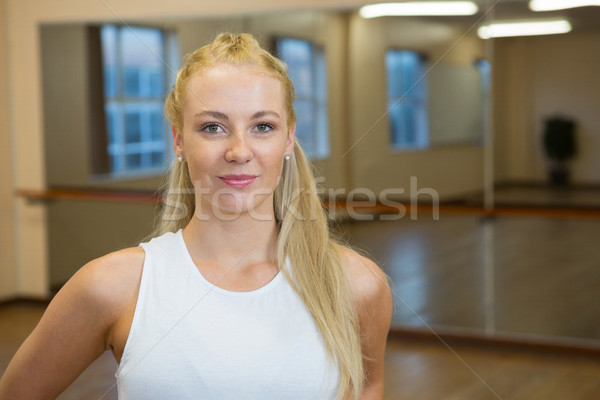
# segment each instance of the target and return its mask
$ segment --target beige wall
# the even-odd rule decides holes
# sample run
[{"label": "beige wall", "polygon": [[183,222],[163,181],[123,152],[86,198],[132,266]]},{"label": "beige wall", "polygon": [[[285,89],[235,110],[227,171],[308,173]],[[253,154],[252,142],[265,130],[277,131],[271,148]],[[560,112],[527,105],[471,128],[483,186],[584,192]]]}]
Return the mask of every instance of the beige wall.
[{"label": "beige wall", "polygon": [[[263,10],[315,8],[324,4],[300,0],[284,2],[259,1],[247,6],[237,0],[231,0],[214,3],[194,3],[175,1],[168,4],[130,0],[107,3],[87,1],[64,0],[50,4],[32,0],[12,0],[7,2],[9,15],[11,80],[17,88],[10,99],[14,107],[11,115],[15,157],[14,165],[15,187],[42,189],[49,183],[64,185],[99,185],[86,179],[87,159],[86,151],[71,156],[77,167],[71,168],[60,159],[59,149],[67,157],[78,148],[88,148],[79,128],[65,126],[53,109],[55,99],[43,101],[42,91],[41,52],[39,29],[41,23],[120,20],[157,20],[178,27],[183,52],[196,47],[201,38],[209,39],[213,34],[198,35],[199,25],[190,16],[203,14],[205,18],[248,11],[258,13]],[[382,56],[382,52],[374,53],[372,43],[361,41],[360,31],[344,16],[323,18],[296,12],[295,18],[286,19],[274,14],[262,14],[274,31],[295,36],[316,38],[326,45],[330,71],[331,158],[317,163],[321,174],[327,176],[327,186],[339,188],[366,187],[376,190],[391,187],[409,188],[408,178],[414,175],[419,177],[419,187],[433,187],[444,197],[481,187],[481,148],[474,146],[457,146],[416,153],[393,154],[388,150],[386,121],[378,127],[374,139],[375,146],[357,147],[346,158],[341,155],[365,129],[360,124],[364,121],[374,121],[380,116],[374,111],[379,104],[368,96],[375,89],[383,99],[385,91],[381,81],[370,82],[366,75],[346,75],[352,71],[346,64],[346,55],[361,53]],[[59,255],[69,251],[69,236],[81,220],[58,226],[48,226],[47,220],[54,221],[56,208],[17,200],[15,204],[17,208],[17,274],[21,277],[16,293],[43,296],[48,291],[48,284],[58,282],[79,265],[62,266],[62,273],[54,274],[49,279],[48,263],[63,264]],[[414,46],[426,49],[435,57],[448,47],[447,39],[440,39],[449,32],[456,36],[457,31],[441,25],[429,26],[418,35],[412,36],[409,27],[399,30],[388,23],[379,33],[395,38],[400,34]],[[473,52],[467,39],[448,56],[448,60],[470,58]],[[154,180],[137,180],[108,185],[112,187],[157,187]],[[245,17],[234,28],[252,29],[259,33],[263,27],[250,17]],[[76,102],[77,98],[85,97],[85,90],[71,84],[72,98],[65,100],[80,108],[84,101]],[[44,127],[62,140],[44,146]],[[378,65],[368,58],[356,58],[360,69],[365,61],[368,74]],[[190,20],[189,24],[169,22],[168,17],[185,16]],[[352,1],[329,1],[326,5],[331,7],[352,5]],[[347,89],[344,83],[349,81],[356,82],[356,86],[366,85],[364,94],[354,86]],[[86,215],[79,209],[87,206],[72,204],[72,215]],[[55,171],[46,169],[47,161],[59,160]],[[364,104],[349,104],[350,95],[361,98]],[[83,110],[79,122],[73,124],[86,130]],[[75,69],[71,80],[83,78],[82,72]],[[69,41],[75,48],[82,45],[74,37]],[[55,237],[66,238],[58,247]],[[74,66],[63,68],[63,74]],[[59,84],[52,90],[62,90]],[[80,230],[84,238],[90,235]],[[61,68],[58,61],[54,68]]]},{"label": "beige wall", "polygon": [[155,206],[151,204],[97,202],[91,201],[72,201],[64,200],[48,203],[47,208],[48,254],[48,285],[52,288],[60,287],[82,266],[92,259],[126,247],[135,247],[153,231]]},{"label": "beige wall", "polygon": [[90,111],[90,95],[88,63],[88,31],[84,24],[45,24],[40,27],[40,37],[42,86],[44,171],[46,185],[53,187],[74,187],[96,189],[138,189],[155,190],[160,184],[161,180],[158,176],[138,177],[121,177],[117,179],[110,179],[92,175],[91,166],[90,137],[91,124]]},{"label": "beige wall", "polygon": [[[115,21],[156,20],[169,22],[169,18],[184,17],[191,20],[201,15],[205,18],[222,17],[248,12],[266,15],[263,11],[345,7],[360,4],[363,0],[287,0],[257,0],[251,3],[234,0],[214,2],[119,0],[104,2],[88,0],[0,0],[0,16],[3,23],[0,34],[0,88],[10,82],[10,93],[0,90],[0,150],[6,155],[0,158],[0,206],[2,214],[2,246],[0,277],[0,297],[19,295],[46,296],[51,281],[47,267],[52,255],[47,246],[54,241],[47,234],[81,237],[76,225],[69,226],[72,232],[60,234],[48,230],[48,220],[65,213],[63,209],[48,213],[46,205],[12,198],[14,188],[44,189],[47,185],[46,155],[44,144],[44,113],[39,26],[44,23]],[[350,66],[332,70],[330,87],[340,88],[330,93],[332,144],[333,156],[318,167],[328,176],[331,187],[368,187],[376,191],[391,187],[410,189],[409,178],[417,175],[419,188],[432,187],[445,199],[482,187],[483,148],[472,145],[457,145],[416,152],[394,152],[389,150],[387,118],[382,118],[345,158],[342,153],[363,136],[380,117],[385,106],[385,92],[382,55],[386,46],[401,46],[427,51],[433,61],[444,54],[444,62],[457,63],[471,62],[474,56],[482,53],[479,40],[469,35],[452,48],[464,28],[436,23],[415,30],[408,20],[393,24],[379,20],[365,21],[354,17],[329,20],[318,28],[321,39],[338,45],[328,47],[328,59],[339,60],[349,53]],[[590,33],[543,38],[497,41],[496,89],[497,179],[543,179],[544,167],[538,145],[541,116],[554,111],[572,112],[580,123],[581,155],[574,165],[576,181],[598,182],[600,164],[594,154],[598,154],[598,113],[594,113],[598,90],[598,35]],[[119,183],[120,187],[154,187],[154,180]],[[182,42],[182,48],[193,48],[197,39],[189,35]],[[127,206],[111,210],[117,215],[128,215]],[[251,21],[243,18],[242,27],[252,27]],[[383,40],[366,40],[368,33]],[[290,22],[280,21],[272,14],[273,19],[281,25]],[[84,215],[80,206],[73,214]],[[298,25],[282,26],[293,31]],[[343,82],[352,82],[346,90]],[[566,74],[575,68],[577,74]],[[101,231],[110,233],[110,226]]]},{"label": "beige wall", "polygon": [[600,115],[599,111],[600,75],[600,32],[584,32],[542,37],[518,38],[497,40],[495,44],[495,66],[496,94],[495,98],[496,130],[496,176],[499,181],[513,181],[543,182],[547,180],[547,163],[541,145],[544,119],[553,115],[564,115],[575,119],[577,123],[577,135],[579,154],[571,163],[574,182],[584,184],[600,184]]},{"label": "beige wall", "polygon": [[11,147],[9,114],[10,100],[9,96],[8,63],[4,61],[8,59],[7,38],[8,30],[5,0],[0,0],[0,61],[0,106],[0,222],[0,267],[0,300],[10,296],[16,291],[16,275],[14,245],[14,224],[13,213],[14,213],[12,188]]},{"label": "beige wall", "polygon": [[[97,189],[118,188],[156,190],[161,182],[159,177],[120,179],[116,181],[108,181],[91,175],[90,144],[89,74],[86,57],[88,53],[88,31],[83,24],[47,24],[40,29],[43,85],[43,111],[45,171],[47,185],[53,187],[71,187]],[[154,206],[73,201],[59,201],[45,203],[47,242],[47,256],[48,286],[57,287],[64,283],[83,265],[92,259],[117,249],[136,245],[151,232],[154,218]]]},{"label": "beige wall", "polygon": [[[257,0],[249,3],[238,0],[222,0],[218,2],[192,2],[185,0],[173,0],[169,2],[150,2],[139,0],[117,0],[109,2],[101,2],[93,0],[59,0],[51,2],[39,0],[4,0],[7,23],[2,26],[7,28],[8,40],[8,52],[3,67],[10,70],[9,80],[13,88],[10,97],[10,136],[12,143],[12,162],[13,188],[44,189],[46,185],[45,172],[42,94],[39,27],[41,23],[64,22],[118,21],[122,18],[129,20],[150,19],[167,19],[171,17],[210,16],[219,16],[248,12],[258,13],[269,10],[286,9],[290,10],[320,7],[340,7],[361,3],[353,0],[330,0],[326,3],[313,0],[290,0],[283,2],[276,0]],[[15,253],[16,265],[1,274],[8,276],[7,282],[15,281],[10,274],[17,274],[17,287],[8,287],[6,295],[46,296],[48,292],[48,255],[46,231],[46,210],[43,204],[32,204],[21,199],[13,200],[15,211]]]},{"label": "beige wall", "polygon": [[365,20],[355,15],[351,18],[349,32],[349,96],[351,104],[349,114],[351,143],[355,145],[348,154],[352,167],[352,186],[369,188],[377,192],[390,188],[403,188],[406,195],[411,194],[410,178],[417,177],[418,188],[434,188],[443,201],[473,191],[483,190],[483,147],[471,144],[457,144],[424,150],[406,151],[395,151],[389,147],[389,130],[388,119],[384,113],[387,106],[384,55],[388,48],[405,48],[427,54],[431,63],[439,62],[461,65],[469,65],[483,54],[482,42],[471,36],[458,40],[465,27],[405,18],[385,18]]},{"label": "beige wall", "polygon": [[88,78],[85,61],[86,47],[86,28],[80,25],[63,25],[40,28],[41,41],[43,97],[45,173],[48,186],[79,186],[89,181],[90,170],[88,152],[88,127],[88,112],[87,107],[88,99]]},{"label": "beige wall", "polygon": [[[50,187],[107,188],[124,187],[128,189],[143,188],[151,190],[158,188],[160,177],[141,179],[130,178],[112,182],[91,177],[89,147],[89,89],[86,62],[88,32],[84,24],[64,24],[46,24],[41,28],[42,73],[43,79],[44,145],[46,182]],[[217,32],[228,31],[250,31],[267,45],[276,36],[300,37],[320,43],[330,53],[328,66],[330,70],[330,125],[333,156],[319,162],[319,175],[326,176],[328,185],[344,188],[345,169],[341,167],[339,153],[343,147],[339,142],[346,136],[340,127],[345,125],[344,103],[343,99],[345,76],[334,71],[343,70],[345,52],[343,52],[344,18],[311,11],[262,16],[232,17],[206,20],[198,19],[169,23],[155,22],[150,25],[167,27],[176,31],[182,56],[211,41]],[[94,203],[85,202],[61,201],[47,204],[48,259],[49,283],[51,287],[56,287],[68,280],[80,266],[104,253],[135,244],[150,233],[155,207]]]}]

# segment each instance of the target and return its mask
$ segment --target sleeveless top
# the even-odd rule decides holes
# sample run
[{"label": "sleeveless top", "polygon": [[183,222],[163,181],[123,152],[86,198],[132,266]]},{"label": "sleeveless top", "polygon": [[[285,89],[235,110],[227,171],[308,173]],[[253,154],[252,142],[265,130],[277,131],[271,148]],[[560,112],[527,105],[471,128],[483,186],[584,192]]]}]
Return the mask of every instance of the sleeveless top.
[{"label": "sleeveless top", "polygon": [[140,245],[146,252],[139,293],[132,323],[121,361],[116,374],[119,400],[241,400],[277,399],[282,400],[335,399],[337,392],[339,374],[336,365],[328,359],[321,335],[311,315],[297,294],[281,273],[263,287],[249,292],[231,292],[209,283],[201,274],[192,260],[180,230],[176,233],[168,233]]}]

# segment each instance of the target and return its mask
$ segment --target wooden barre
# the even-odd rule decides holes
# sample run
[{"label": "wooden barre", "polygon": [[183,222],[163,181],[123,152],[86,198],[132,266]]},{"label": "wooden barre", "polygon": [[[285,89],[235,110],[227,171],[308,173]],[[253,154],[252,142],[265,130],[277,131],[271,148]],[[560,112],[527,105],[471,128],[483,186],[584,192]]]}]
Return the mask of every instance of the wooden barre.
[{"label": "wooden barre", "polygon": [[[588,208],[573,208],[518,206],[499,206],[489,209],[480,206],[451,204],[440,204],[439,207],[431,204],[425,204],[402,202],[391,202],[395,205],[384,204],[379,202],[354,201],[350,202],[324,200],[323,204],[326,209],[342,213],[352,211],[361,214],[389,215],[404,212],[404,217],[417,214],[433,214],[437,212],[441,214],[470,215],[477,215],[485,217],[508,216],[521,217],[574,218],[588,218],[595,219],[600,218],[600,209]],[[164,196],[161,192],[139,191],[111,191],[51,188],[43,190],[27,189],[17,189],[16,196],[32,201],[69,200],[74,201],[92,201],[147,204],[159,204],[163,202]]]}]

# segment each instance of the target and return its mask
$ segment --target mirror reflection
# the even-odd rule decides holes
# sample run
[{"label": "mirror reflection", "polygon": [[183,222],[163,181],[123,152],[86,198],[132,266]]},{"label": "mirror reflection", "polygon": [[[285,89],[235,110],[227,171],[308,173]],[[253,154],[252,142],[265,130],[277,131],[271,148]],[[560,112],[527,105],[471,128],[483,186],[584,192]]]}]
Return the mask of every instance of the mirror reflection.
[{"label": "mirror reflection", "polygon": [[[600,181],[597,100],[600,32],[589,20],[597,10],[563,12],[573,21],[574,32],[559,36],[482,40],[473,28],[482,17],[393,17],[362,19],[355,10],[333,12],[307,11],[214,19],[194,18],[169,22],[147,21],[123,24],[57,24],[41,26],[47,173],[49,187],[95,190],[156,190],[165,167],[172,161],[170,131],[162,116],[162,102],[182,55],[208,42],[220,31],[251,32],[288,63],[297,92],[298,136],[315,163],[325,199],[342,207],[329,212],[345,238],[377,259],[393,281],[396,305],[394,328],[458,329],[469,333],[549,336],[565,338],[600,339],[599,322],[594,292],[600,281],[594,238],[598,237],[600,197],[596,184]],[[58,289],[86,260],[139,241],[152,229],[149,225],[155,205],[65,201],[48,202],[48,219],[51,286]],[[573,121],[574,151],[559,162],[550,157],[543,141],[552,117]],[[486,18],[531,17],[525,5],[503,4]],[[503,212],[489,218],[482,207],[493,203]],[[94,231],[82,235],[78,221],[85,218]],[[558,167],[563,179],[551,180]]]}]

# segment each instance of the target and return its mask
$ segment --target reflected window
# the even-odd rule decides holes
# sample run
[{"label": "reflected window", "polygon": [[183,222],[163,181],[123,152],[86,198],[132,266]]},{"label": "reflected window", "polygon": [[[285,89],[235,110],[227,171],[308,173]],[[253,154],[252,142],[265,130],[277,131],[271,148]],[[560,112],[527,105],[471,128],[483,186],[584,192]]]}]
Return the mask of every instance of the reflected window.
[{"label": "reflected window", "polygon": [[329,136],[328,121],[326,61],[323,48],[308,41],[288,38],[278,38],[276,42],[276,49],[278,57],[287,64],[289,76],[295,86],[296,98],[294,105],[297,119],[296,126],[296,137],[309,157],[313,159],[319,159],[326,158],[329,154]]},{"label": "reflected window", "polygon": [[[487,124],[491,117],[490,114],[490,107],[491,85],[491,65],[489,61],[484,59],[480,59],[475,62],[475,66],[480,74],[481,90],[482,118],[482,122],[481,131],[486,133],[487,129]],[[482,135],[482,140],[486,139],[488,135]]]},{"label": "reflected window", "polygon": [[169,33],[163,30],[153,28],[106,25],[101,28],[101,36],[103,67],[103,77],[108,146],[110,172],[114,174],[145,172],[163,169],[169,158],[169,128],[163,116],[163,107],[166,90],[170,85],[172,71],[177,67],[166,61],[176,59],[171,53],[175,50],[169,44],[172,40]]},{"label": "reflected window", "polygon": [[389,50],[386,55],[387,89],[388,111],[391,132],[390,139],[392,147],[399,149],[424,148],[429,145],[428,128],[427,95],[427,85],[425,73],[425,63],[422,56],[415,52],[406,50]]}]

